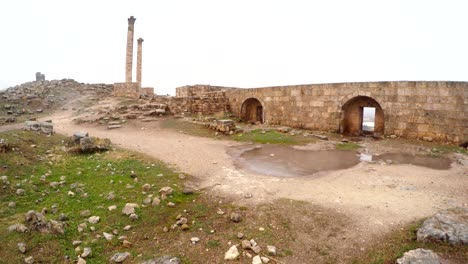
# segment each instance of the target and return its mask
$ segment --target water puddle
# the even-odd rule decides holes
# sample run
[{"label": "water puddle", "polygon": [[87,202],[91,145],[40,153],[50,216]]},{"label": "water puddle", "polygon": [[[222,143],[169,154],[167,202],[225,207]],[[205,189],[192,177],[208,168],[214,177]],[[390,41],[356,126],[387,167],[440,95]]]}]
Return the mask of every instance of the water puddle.
[{"label": "water puddle", "polygon": [[298,149],[286,146],[265,145],[265,146],[250,149],[242,151],[238,154],[235,163],[237,167],[263,175],[289,177],[312,175],[318,172],[344,169],[352,167],[360,162],[359,157],[356,152],[339,150],[326,150],[314,151]]},{"label": "water puddle", "polygon": [[386,153],[384,154],[371,156],[373,161],[385,161],[386,163],[395,164],[393,163],[400,164],[408,164],[425,167],[438,170],[445,170],[450,169],[451,163],[450,159],[443,157],[434,157],[418,155],[414,155],[402,153]]},{"label": "water puddle", "polygon": [[450,168],[451,160],[444,157],[435,157],[415,155],[400,153],[389,153],[378,155],[359,153],[353,151],[339,150],[306,150],[287,146],[269,145],[246,148],[244,147],[231,150],[231,155],[235,157],[234,163],[237,168],[268,176],[290,177],[305,176],[327,171],[346,169],[354,166],[362,161],[367,162],[377,162],[389,164],[409,164],[440,170],[445,170]]}]

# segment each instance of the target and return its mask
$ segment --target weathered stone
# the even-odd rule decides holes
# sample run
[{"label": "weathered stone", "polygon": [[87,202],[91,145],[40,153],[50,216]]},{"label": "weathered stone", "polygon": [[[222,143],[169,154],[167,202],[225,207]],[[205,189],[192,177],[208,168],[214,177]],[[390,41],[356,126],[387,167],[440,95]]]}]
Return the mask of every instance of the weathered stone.
[{"label": "weathered stone", "polygon": [[7,230],[10,232],[11,232],[15,231],[20,233],[24,233],[28,231],[28,229],[25,225],[21,224],[14,224],[10,226],[9,226]]},{"label": "weathered stone", "polygon": [[438,213],[432,217],[424,221],[423,225],[417,230],[417,240],[424,242],[445,242],[454,245],[468,245],[468,209],[464,208],[455,208],[453,209],[445,210]]},{"label": "weathered stone", "polygon": [[117,263],[121,263],[125,261],[129,256],[131,256],[132,255],[128,252],[123,252],[125,253],[117,253],[115,254],[111,257],[110,262]]},{"label": "weathered stone", "polygon": [[90,256],[91,256],[92,252],[91,248],[87,247],[86,246],[83,250],[83,253],[79,256],[82,258],[86,258]]},{"label": "weathered stone", "polygon": [[405,253],[401,258],[397,259],[396,263],[399,264],[439,264],[441,263],[438,256],[433,252],[429,250],[418,248],[419,249],[412,250]]},{"label": "weathered stone", "polygon": [[242,248],[245,249],[249,249],[251,248],[251,244],[249,240],[242,240],[241,245]]},{"label": "weathered stone", "polygon": [[231,221],[237,223],[241,221],[242,219],[242,217],[240,213],[234,212],[232,214],[231,212],[230,219]]},{"label": "weathered stone", "polygon": [[25,254],[27,250],[27,248],[26,243],[22,242],[21,242],[17,244],[18,248],[19,251],[23,254]]},{"label": "weathered stone", "polygon": [[126,204],[122,210],[122,214],[129,215],[134,214],[135,212],[135,208],[138,208],[139,207],[138,204],[132,203],[126,203]]},{"label": "weathered stone", "polygon": [[33,257],[32,256],[28,256],[28,257],[24,259],[24,262],[27,264],[31,264],[35,263],[35,261]]},{"label": "weathered stone", "polygon": [[276,256],[277,251],[275,246],[268,245],[267,247],[267,251],[268,255],[272,256]]},{"label": "weathered stone", "polygon": [[254,256],[252,260],[252,264],[262,264],[262,261],[260,256],[259,255],[255,255],[257,256]]},{"label": "weathered stone", "polygon": [[160,199],[156,197],[154,198],[153,199],[151,204],[153,205],[151,206],[158,206],[160,203]]},{"label": "weathered stone", "polygon": [[236,245],[232,245],[226,253],[225,252],[224,260],[235,260],[239,256],[239,252]]},{"label": "weathered stone", "polygon": [[170,256],[165,256],[161,257],[145,261],[141,264],[180,264],[181,262],[179,258]]},{"label": "weathered stone", "polygon": [[100,221],[100,217],[98,216],[92,216],[88,218],[88,222],[91,224],[95,224],[99,222]]},{"label": "weathered stone", "polygon": [[88,132],[78,131],[73,134],[72,139],[76,144],[79,144],[82,137],[83,138],[87,137],[89,136]]}]

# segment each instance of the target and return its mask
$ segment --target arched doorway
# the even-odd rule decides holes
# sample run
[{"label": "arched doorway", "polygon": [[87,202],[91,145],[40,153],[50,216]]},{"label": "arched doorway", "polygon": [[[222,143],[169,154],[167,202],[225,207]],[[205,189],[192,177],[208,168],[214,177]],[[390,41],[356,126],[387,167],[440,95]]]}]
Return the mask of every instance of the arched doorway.
[{"label": "arched doorway", "polygon": [[263,123],[264,119],[263,107],[261,103],[258,99],[254,98],[250,98],[246,100],[245,100],[241,108],[241,114],[240,116],[243,121],[248,122],[258,122]]},{"label": "arched doorway", "polygon": [[342,108],[342,120],[340,129],[342,133],[356,136],[368,134],[378,134],[383,135],[384,131],[384,113],[382,108],[376,100],[370,97],[364,96],[357,96],[352,98],[345,103]]}]

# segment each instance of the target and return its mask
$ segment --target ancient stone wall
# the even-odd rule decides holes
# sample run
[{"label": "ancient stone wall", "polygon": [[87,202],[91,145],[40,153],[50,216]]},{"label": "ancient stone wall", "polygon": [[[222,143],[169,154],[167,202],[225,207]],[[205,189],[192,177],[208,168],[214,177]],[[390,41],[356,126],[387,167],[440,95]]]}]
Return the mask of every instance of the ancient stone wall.
[{"label": "ancient stone wall", "polygon": [[228,90],[236,89],[240,89],[239,88],[227,87],[220,86],[202,85],[192,85],[190,86],[185,86],[176,88],[176,96],[179,97],[203,97],[207,95],[205,94],[216,92],[220,92]]},{"label": "ancient stone wall", "polygon": [[[382,113],[378,112],[376,116],[376,128],[381,127],[384,134],[388,135],[393,134],[404,137],[411,138],[431,137],[435,140],[446,140],[456,142],[468,140],[468,82],[394,82],[343,83],[284,86],[248,89],[238,89],[224,90],[229,101],[229,105],[233,113],[240,117],[243,103],[250,98],[255,98],[262,102],[264,121],[270,124],[277,124],[311,129],[343,132],[344,128],[356,129],[355,119],[357,114],[351,112],[374,101],[381,107]],[[346,113],[347,107],[358,101],[356,105],[350,113]],[[378,117],[384,115],[379,121]],[[361,97],[360,101],[355,99]]]},{"label": "ancient stone wall", "polygon": [[145,88],[141,88],[141,95],[149,96],[150,97],[154,95],[154,88],[152,87],[143,87]]},{"label": "ancient stone wall", "polygon": [[125,97],[138,99],[139,97],[140,99],[141,91],[140,83],[135,82],[131,82],[129,83],[114,83],[114,93],[113,95],[117,97]]},{"label": "ancient stone wall", "polygon": [[171,114],[197,114],[210,115],[219,113],[224,112],[229,112],[230,110],[227,99],[224,95],[224,93],[212,93],[208,96],[200,97],[178,97],[158,96],[154,96],[151,102],[153,102],[167,105],[168,109]]}]

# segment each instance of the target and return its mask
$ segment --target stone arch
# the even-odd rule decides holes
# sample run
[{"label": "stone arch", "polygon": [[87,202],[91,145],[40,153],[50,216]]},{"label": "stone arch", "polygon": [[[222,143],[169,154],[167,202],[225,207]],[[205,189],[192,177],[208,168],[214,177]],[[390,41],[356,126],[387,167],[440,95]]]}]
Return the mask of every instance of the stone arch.
[{"label": "stone arch", "polygon": [[262,103],[256,98],[251,97],[253,98],[249,98],[244,101],[241,107],[241,111],[240,116],[243,121],[248,122],[258,122],[263,123],[264,121],[264,108]]},{"label": "stone arch", "polygon": [[356,135],[361,135],[365,133],[362,128],[363,116],[363,111],[364,107],[370,107],[375,108],[375,125],[373,133],[383,135],[384,133],[384,113],[383,109],[379,103],[373,98],[368,96],[358,95],[347,100],[343,105],[341,109],[342,117],[340,125],[340,132],[345,134]]}]

